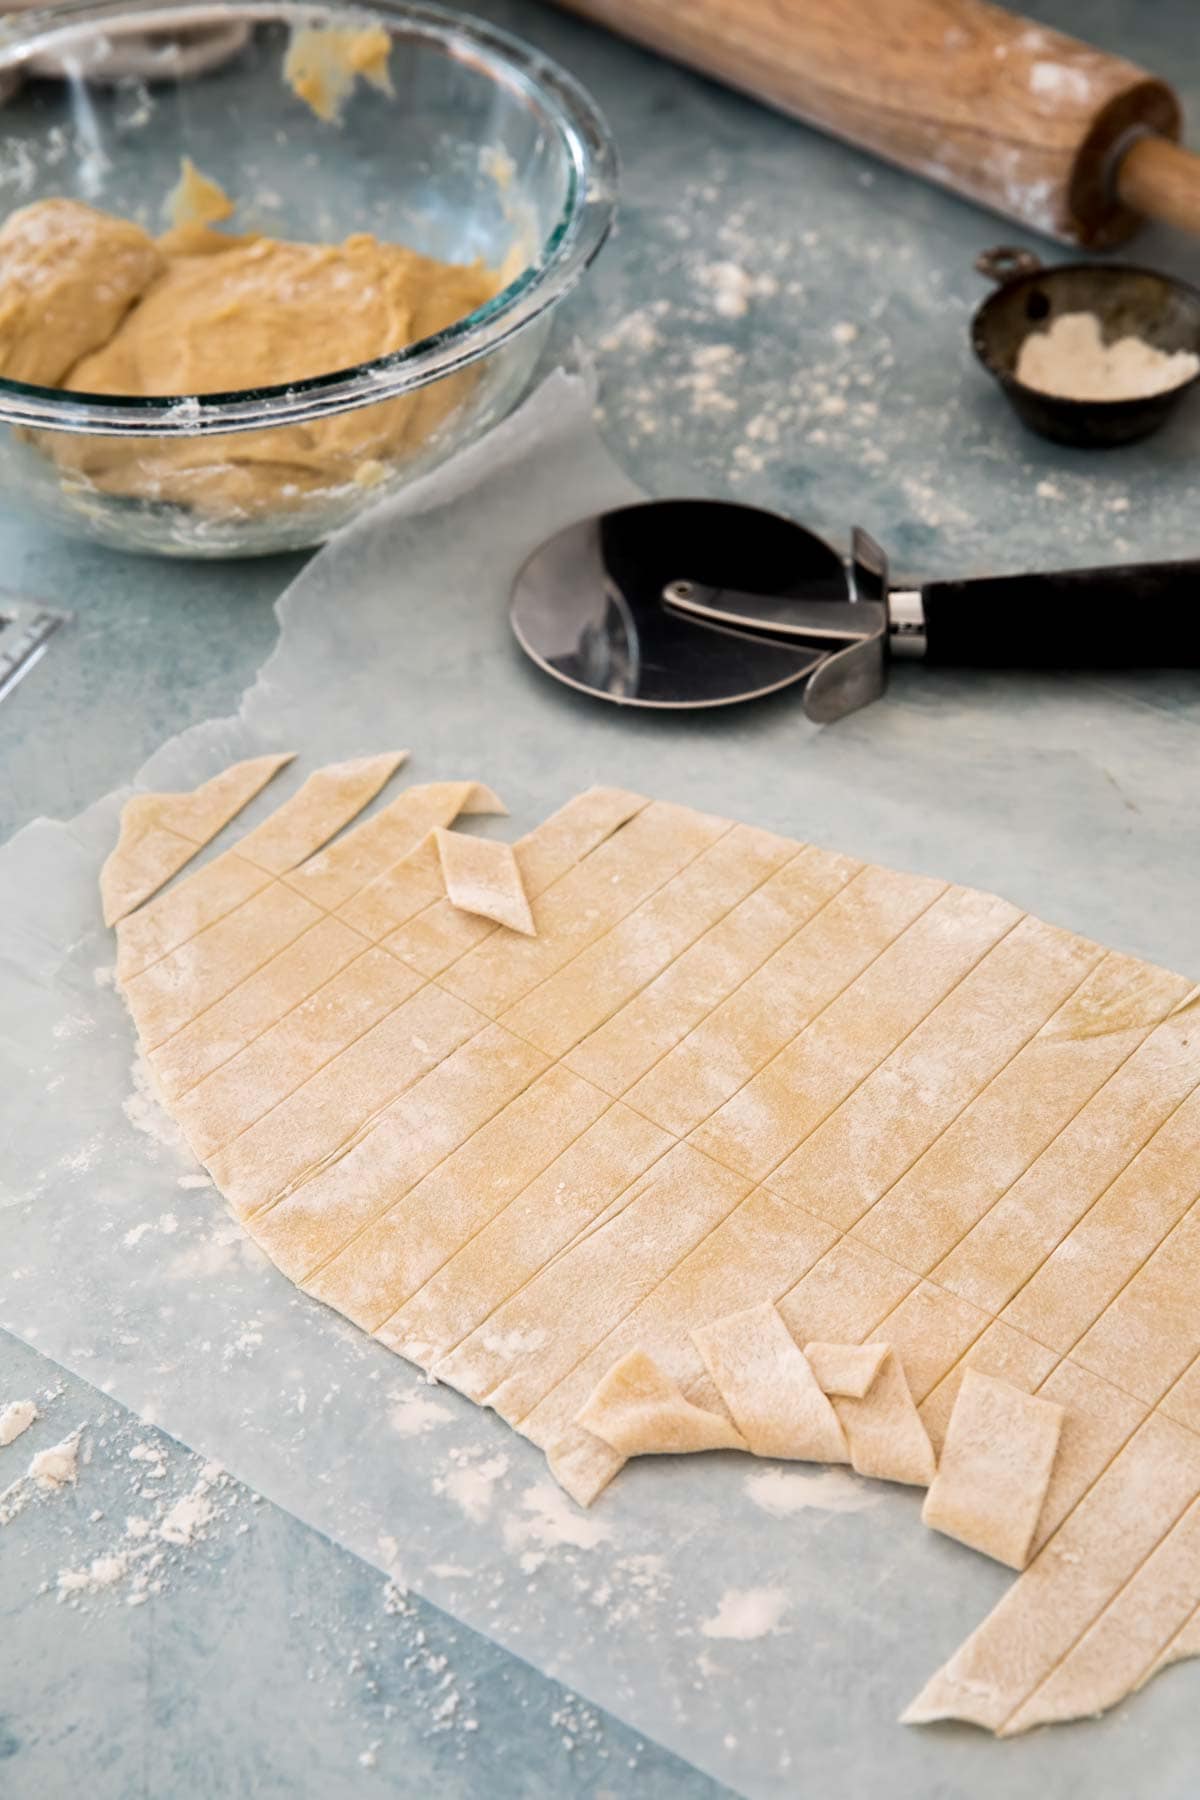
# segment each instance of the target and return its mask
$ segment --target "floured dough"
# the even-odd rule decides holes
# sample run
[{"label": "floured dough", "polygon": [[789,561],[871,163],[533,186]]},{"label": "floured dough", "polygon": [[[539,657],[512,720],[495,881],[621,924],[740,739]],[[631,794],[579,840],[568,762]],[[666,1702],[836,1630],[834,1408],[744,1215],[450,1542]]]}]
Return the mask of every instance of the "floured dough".
[{"label": "floured dough", "polygon": [[877,1343],[857,1345],[810,1342],[804,1346],[804,1354],[818,1383],[826,1394],[861,1399],[866,1396],[878,1375],[889,1352],[887,1344]]},{"label": "floured dough", "polygon": [[617,1363],[598,1385],[577,1418],[580,1424],[626,1458],[642,1454],[677,1454],[721,1448],[746,1449],[746,1442],[727,1416],[698,1408],[687,1401],[679,1389],[644,1352],[634,1351]]},{"label": "floured dough", "polygon": [[470,837],[438,828],[434,835],[448,898],[457,909],[486,918],[527,936],[536,936],[536,929],[517,863],[510,845],[497,840]]},{"label": "floured dough", "polygon": [[937,1472],[931,1483],[922,1512],[924,1523],[1014,1568],[1025,1568],[1050,1480],[1059,1441],[1063,1408],[970,1368],[964,1376],[951,1417]]},{"label": "floured dough", "polygon": [[[454,906],[446,894],[433,833],[495,798],[468,781],[413,786],[344,829],[388,769],[387,757],[312,774],[272,819],[119,922],[117,969],[155,1079],[249,1233],[289,1277],[393,1349],[485,1405],[543,1449],[558,1480],[584,1503],[616,1476],[628,1451],[670,1436],[666,1421],[726,1420],[725,1429],[773,1452],[848,1455],[859,1472],[927,1487],[947,1443],[946,1490],[964,1461],[953,1444],[956,1407],[969,1419],[980,1382],[1007,1383],[1011,1416],[987,1450],[1022,1456],[1024,1395],[1063,1411],[1030,1562],[991,1615],[928,1684],[906,1716],[960,1717],[1000,1732],[1096,1709],[1200,1646],[1200,995],[1189,981],[1021,915],[1002,901],[618,790],[577,796],[511,848],[539,927],[535,938]],[[966,1511],[982,1512],[989,1534],[1016,1522],[976,1477]],[[590,1409],[596,1391],[629,1401],[632,1436]],[[657,1440],[647,1436],[640,1398],[660,1406]]]},{"label": "floured dough", "polygon": [[726,1317],[691,1333],[713,1383],[754,1455],[824,1462],[848,1461],[846,1441],[834,1409],[820,1388],[806,1360],[773,1305],[768,1304]]},{"label": "floured dough", "polygon": [[859,1474],[911,1485],[928,1486],[935,1473],[935,1457],[918,1412],[900,1358],[889,1350],[864,1397],[838,1395],[832,1401],[848,1441],[851,1465]]},{"label": "floured dough", "polygon": [[189,794],[141,794],[128,801],[122,809],[119,840],[102,867],[100,881],[105,923],[112,926],[151,897],[230,821],[292,758],[292,753],[253,759],[234,765]]}]

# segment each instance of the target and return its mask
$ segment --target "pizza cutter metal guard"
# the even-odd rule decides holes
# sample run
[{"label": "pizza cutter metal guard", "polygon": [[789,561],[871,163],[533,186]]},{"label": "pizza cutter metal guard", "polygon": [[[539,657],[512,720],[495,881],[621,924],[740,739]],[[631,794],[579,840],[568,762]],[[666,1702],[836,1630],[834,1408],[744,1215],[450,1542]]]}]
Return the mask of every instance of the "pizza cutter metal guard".
[{"label": "pizza cutter metal guard", "polygon": [[829,723],[881,696],[893,654],[942,666],[1001,668],[1200,667],[1200,561],[1170,562],[928,583],[919,588],[891,588],[884,551],[858,527],[848,562],[817,535],[779,515],[732,503],[702,500],[644,502],[581,521],[548,540],[525,564],[514,585],[510,618],[519,643],[539,667],[572,687],[619,704],[658,708],[696,708],[744,702],[803,682],[805,714],[816,723]]}]

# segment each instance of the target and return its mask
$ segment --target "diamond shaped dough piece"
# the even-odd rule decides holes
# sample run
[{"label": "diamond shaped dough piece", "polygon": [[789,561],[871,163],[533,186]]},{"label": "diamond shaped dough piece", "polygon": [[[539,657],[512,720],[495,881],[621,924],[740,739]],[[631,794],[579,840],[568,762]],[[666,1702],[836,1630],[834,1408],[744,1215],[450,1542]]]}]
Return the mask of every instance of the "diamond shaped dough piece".
[{"label": "diamond shaped dough piece", "polygon": [[536,936],[536,928],[512,846],[502,841],[475,837],[438,828],[435,838],[447,894],[452,904],[460,910],[488,918],[505,927],[528,936]]}]

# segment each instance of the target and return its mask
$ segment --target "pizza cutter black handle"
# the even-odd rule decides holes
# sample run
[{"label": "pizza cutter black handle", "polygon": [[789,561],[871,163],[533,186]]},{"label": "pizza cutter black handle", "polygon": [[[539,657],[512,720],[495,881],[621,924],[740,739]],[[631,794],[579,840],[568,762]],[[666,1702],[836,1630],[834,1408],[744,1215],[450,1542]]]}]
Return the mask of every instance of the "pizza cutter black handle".
[{"label": "pizza cutter black handle", "polygon": [[1200,667],[1200,561],[1180,561],[927,584],[921,591],[926,641],[925,660],[931,664],[1015,668],[1048,667]]}]

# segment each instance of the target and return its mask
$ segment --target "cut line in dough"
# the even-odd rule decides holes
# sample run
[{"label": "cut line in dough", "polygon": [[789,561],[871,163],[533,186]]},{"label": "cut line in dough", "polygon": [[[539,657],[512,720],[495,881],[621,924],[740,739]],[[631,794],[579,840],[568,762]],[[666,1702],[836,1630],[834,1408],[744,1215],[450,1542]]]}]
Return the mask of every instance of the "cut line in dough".
[{"label": "cut line in dough", "polygon": [[[861,1474],[929,1486],[940,1442],[974,1370],[1065,1409],[1027,1570],[909,1711],[909,1719],[957,1716],[1002,1733],[1115,1702],[1169,1659],[1200,1649],[1200,1317],[1193,1149],[1200,1071],[1195,984],[1030,919],[991,897],[882,869],[674,805],[603,787],[576,797],[511,848],[539,930],[533,939],[450,903],[433,832],[497,799],[469,780],[412,787],[345,831],[338,822],[395,761],[385,757],[315,772],[267,823],[119,920],[118,973],[154,1073],[250,1231],[284,1274],[394,1349],[496,1411],[542,1450],[567,1491],[589,1504],[619,1470],[625,1454],[579,1421],[601,1381],[637,1350],[672,1384],[655,1427],[620,1441],[665,1448],[673,1430],[730,1433],[771,1454],[846,1455]],[[174,855],[191,839],[149,815]],[[338,833],[280,874],[331,822]]]},{"label": "cut line in dough", "polygon": [[277,772],[295,758],[293,752],[254,758],[233,765],[191,792],[139,794],[127,801],[121,812],[119,839],[101,869],[100,885],[105,925],[114,925],[150,898],[255,797]]}]

